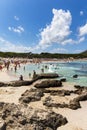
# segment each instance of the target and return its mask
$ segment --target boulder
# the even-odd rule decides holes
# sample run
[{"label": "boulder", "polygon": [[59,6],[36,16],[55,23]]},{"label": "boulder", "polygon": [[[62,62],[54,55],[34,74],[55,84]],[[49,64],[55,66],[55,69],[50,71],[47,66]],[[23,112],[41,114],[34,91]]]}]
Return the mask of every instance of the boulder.
[{"label": "boulder", "polygon": [[19,81],[12,81],[7,83],[8,86],[18,87],[19,86],[25,86],[30,85],[34,82],[32,80],[30,81],[23,81],[17,80]]},{"label": "boulder", "polygon": [[52,78],[58,78],[60,76],[58,74],[54,73],[44,73],[40,74],[36,74],[38,75],[34,78],[39,79]]},{"label": "boulder", "polygon": [[44,88],[57,87],[61,87],[62,86],[62,82],[57,80],[48,80],[44,81],[40,82],[42,83],[37,84],[36,83],[34,87],[39,88]]},{"label": "boulder", "polygon": [[72,78],[78,78],[78,75],[76,74],[72,76],[74,77]]},{"label": "boulder", "polygon": [[66,82],[66,78],[63,78],[59,80],[62,82]]}]

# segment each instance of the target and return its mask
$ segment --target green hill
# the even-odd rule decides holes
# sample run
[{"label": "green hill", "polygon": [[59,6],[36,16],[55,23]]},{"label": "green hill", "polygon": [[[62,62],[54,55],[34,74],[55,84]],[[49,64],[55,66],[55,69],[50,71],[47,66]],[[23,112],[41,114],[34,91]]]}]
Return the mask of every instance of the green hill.
[{"label": "green hill", "polygon": [[22,53],[8,52],[0,52],[0,57],[4,57],[8,58],[9,57],[16,57],[29,58],[68,58],[72,57],[75,58],[87,58],[87,50],[83,52],[78,54],[66,54],[52,53],[45,53],[43,52],[39,54],[32,53],[32,52],[26,53]]}]

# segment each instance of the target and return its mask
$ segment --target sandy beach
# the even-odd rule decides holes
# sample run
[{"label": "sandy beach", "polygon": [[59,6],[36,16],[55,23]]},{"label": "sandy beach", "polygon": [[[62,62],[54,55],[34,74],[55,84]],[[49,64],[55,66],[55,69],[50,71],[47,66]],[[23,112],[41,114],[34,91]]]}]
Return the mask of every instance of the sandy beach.
[{"label": "sandy beach", "polygon": [[[62,114],[63,116],[67,118],[68,122],[67,124],[58,128],[58,130],[87,130],[87,101],[82,101],[84,102],[80,102],[81,106],[82,107],[76,110],[72,110],[68,108],[51,108],[54,112]],[[39,83],[43,80],[39,80],[41,81],[36,81],[36,82],[29,86],[14,87],[8,86],[10,87],[1,87],[0,90],[0,102],[11,103],[19,104],[19,98],[21,97],[21,93],[22,95],[26,90],[30,90],[30,89],[34,88],[34,84]],[[64,97],[56,96],[51,96],[52,99],[54,103],[61,103],[66,102],[64,103],[69,103],[70,100],[78,96],[76,95],[78,94],[72,94],[69,96],[62,96]],[[46,97],[50,96],[50,94],[45,94],[44,97],[42,97],[40,101],[37,101],[29,103],[29,105],[30,107],[39,109],[42,108],[45,110],[47,109],[47,107],[43,105],[43,102]],[[0,82],[6,82],[11,81],[13,80],[13,76],[12,78],[7,72],[6,69],[2,69],[4,70],[0,71]],[[55,88],[49,88],[49,90],[75,90],[74,85],[75,84],[71,84],[66,82],[64,84],[63,82],[63,87]]]}]

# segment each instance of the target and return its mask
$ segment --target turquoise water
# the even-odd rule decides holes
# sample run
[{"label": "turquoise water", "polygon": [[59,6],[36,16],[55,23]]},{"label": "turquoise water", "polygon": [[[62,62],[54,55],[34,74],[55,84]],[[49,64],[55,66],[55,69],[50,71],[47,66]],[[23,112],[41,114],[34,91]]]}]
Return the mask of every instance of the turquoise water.
[{"label": "turquoise water", "polygon": [[[67,80],[69,82],[84,86],[87,86],[87,61],[74,61],[72,62],[65,62],[51,63],[53,62],[49,63],[33,64],[27,64],[23,66],[25,66],[25,70],[24,71],[23,67],[22,65],[19,69],[18,68],[16,74],[13,70],[11,73],[18,77],[22,74],[24,77],[25,78],[29,79],[27,78],[29,78],[29,74],[30,72],[32,77],[33,71],[34,70],[37,72],[35,73],[40,73],[42,72],[42,68],[44,68],[44,72],[47,73],[51,73],[55,72],[53,73],[58,73],[60,77],[61,78],[65,77]],[[73,74],[74,75],[77,74],[78,76],[78,78],[73,78]]]}]

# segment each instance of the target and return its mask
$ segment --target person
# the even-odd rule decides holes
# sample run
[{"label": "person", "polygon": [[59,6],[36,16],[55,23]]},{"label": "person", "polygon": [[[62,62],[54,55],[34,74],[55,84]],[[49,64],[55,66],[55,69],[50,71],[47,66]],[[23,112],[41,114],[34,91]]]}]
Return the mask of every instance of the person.
[{"label": "person", "polygon": [[29,73],[29,79],[31,77],[31,73]]},{"label": "person", "polygon": [[22,81],[23,81],[23,77],[24,76],[20,75],[19,80]]},{"label": "person", "polygon": [[44,73],[44,68],[43,69],[42,67],[41,72]]},{"label": "person", "polygon": [[17,70],[17,66],[14,67],[16,73]]},{"label": "person", "polygon": [[24,69],[25,72],[25,65],[23,69]]},{"label": "person", "polygon": [[37,75],[36,76],[36,72],[37,71],[33,70],[33,79],[35,79]]}]

